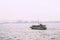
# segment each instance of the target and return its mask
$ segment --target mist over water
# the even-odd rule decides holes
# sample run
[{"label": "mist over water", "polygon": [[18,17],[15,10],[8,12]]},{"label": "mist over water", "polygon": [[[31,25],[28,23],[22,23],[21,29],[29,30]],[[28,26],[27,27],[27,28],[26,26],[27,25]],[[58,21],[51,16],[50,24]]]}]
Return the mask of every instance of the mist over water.
[{"label": "mist over water", "polygon": [[60,33],[59,35],[60,31],[60,26],[59,28],[60,24],[60,23],[41,23],[45,25],[46,25],[47,29],[48,30],[32,30],[30,27],[33,25],[39,25],[37,24],[33,23],[35,24],[31,23],[17,23],[19,24],[15,23],[16,24],[9,23],[11,24],[0,24],[0,40],[60,40]]},{"label": "mist over water", "polygon": [[[60,22],[60,0],[0,0],[0,40],[60,40],[60,24],[59,20]],[[33,21],[31,20],[35,21],[37,20],[38,21],[58,21],[59,23],[46,23],[43,22],[42,24],[46,25],[47,29],[48,30],[33,30],[30,28],[32,25],[36,25],[41,24],[37,22],[36,24],[36,22],[32,22],[28,23],[27,21],[25,22],[21,22],[20,19],[23,20]]]}]

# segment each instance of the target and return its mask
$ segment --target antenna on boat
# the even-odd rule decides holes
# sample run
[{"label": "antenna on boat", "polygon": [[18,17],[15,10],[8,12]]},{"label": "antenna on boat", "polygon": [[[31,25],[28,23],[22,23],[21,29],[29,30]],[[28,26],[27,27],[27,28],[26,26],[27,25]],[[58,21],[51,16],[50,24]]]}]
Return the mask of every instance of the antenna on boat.
[{"label": "antenna on boat", "polygon": [[40,21],[38,19],[38,24],[40,24]]}]

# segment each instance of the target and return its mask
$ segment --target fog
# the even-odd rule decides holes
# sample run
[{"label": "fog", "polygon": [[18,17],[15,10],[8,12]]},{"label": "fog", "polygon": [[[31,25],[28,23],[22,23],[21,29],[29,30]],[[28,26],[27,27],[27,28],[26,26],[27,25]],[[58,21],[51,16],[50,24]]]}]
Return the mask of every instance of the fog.
[{"label": "fog", "polygon": [[16,20],[33,20],[46,21],[59,21],[60,19],[60,0],[0,0],[0,20],[6,21],[5,20],[7,21],[8,19],[9,21]]}]

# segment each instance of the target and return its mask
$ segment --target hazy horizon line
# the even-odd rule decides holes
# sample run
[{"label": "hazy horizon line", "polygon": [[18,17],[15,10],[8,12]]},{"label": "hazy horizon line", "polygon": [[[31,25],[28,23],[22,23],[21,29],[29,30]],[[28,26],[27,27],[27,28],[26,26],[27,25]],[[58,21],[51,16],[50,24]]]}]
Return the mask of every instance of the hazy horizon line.
[{"label": "hazy horizon line", "polygon": [[0,24],[11,23],[60,23],[60,21],[16,21],[8,22],[10,21],[6,21],[4,22],[0,22]]}]

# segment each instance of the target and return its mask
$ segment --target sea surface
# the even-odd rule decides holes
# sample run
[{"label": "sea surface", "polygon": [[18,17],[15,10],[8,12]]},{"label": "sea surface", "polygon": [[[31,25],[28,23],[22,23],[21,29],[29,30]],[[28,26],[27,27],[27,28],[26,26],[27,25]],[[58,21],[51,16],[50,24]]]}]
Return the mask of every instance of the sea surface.
[{"label": "sea surface", "polygon": [[13,23],[15,24],[11,23],[7,23],[9,24],[0,24],[0,40],[60,40],[60,23],[41,23],[45,25],[46,25],[47,29],[48,30],[32,30],[30,27],[33,25],[37,25],[39,24],[27,23]]}]

